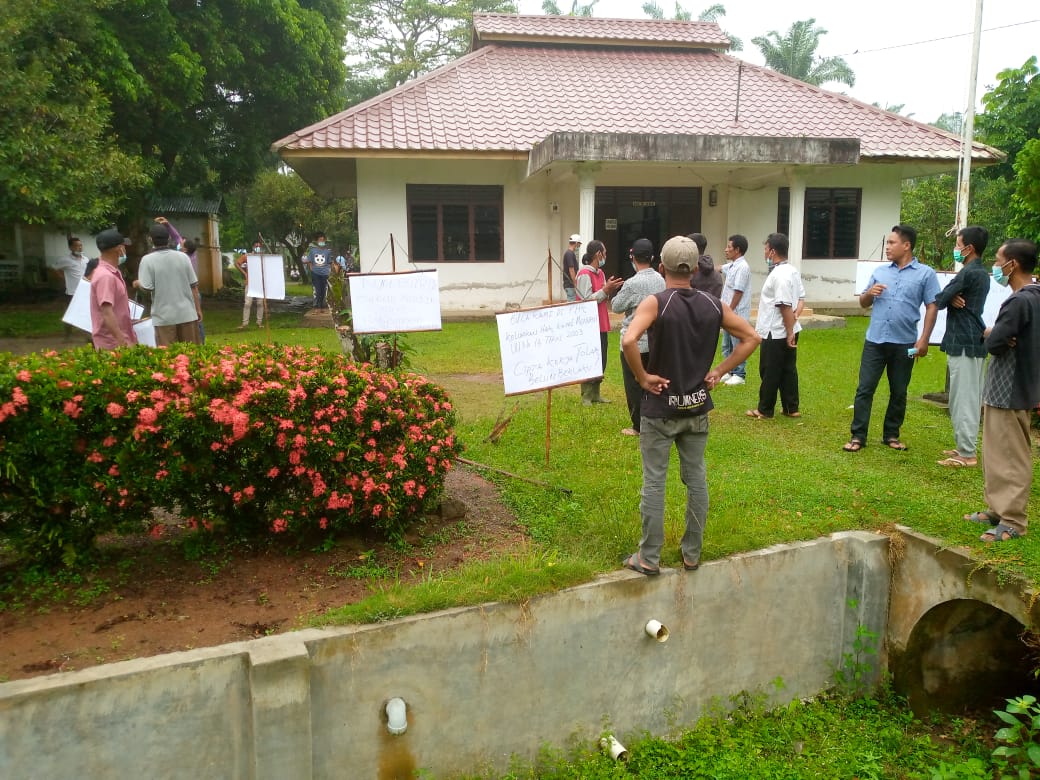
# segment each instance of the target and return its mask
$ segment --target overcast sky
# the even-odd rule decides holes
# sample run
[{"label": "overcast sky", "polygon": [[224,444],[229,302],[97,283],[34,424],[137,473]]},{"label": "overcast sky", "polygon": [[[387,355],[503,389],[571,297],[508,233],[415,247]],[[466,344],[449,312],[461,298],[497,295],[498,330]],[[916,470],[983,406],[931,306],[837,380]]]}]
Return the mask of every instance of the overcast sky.
[{"label": "overcast sky", "polygon": [[[784,35],[793,21],[814,18],[828,33],[821,38],[818,54],[825,56],[843,55],[857,76],[855,88],[837,84],[826,85],[828,89],[845,92],[860,100],[887,105],[906,104],[902,112],[929,123],[945,112],[962,111],[966,108],[976,0],[951,0],[941,3],[924,0],[874,0],[868,3],[836,3],[819,0],[727,0],[721,26],[744,41],[744,50],[733,55],[759,65],[764,61],[750,39],[775,29]],[[977,102],[996,81],[998,71],[1020,67],[1030,55],[1040,54],[1040,4],[1023,0],[985,0],[984,13],[977,90]],[[594,16],[602,18],[644,18],[641,0],[598,0]],[[518,0],[520,13],[541,14],[541,0]],[[707,0],[680,3],[695,14],[712,3]],[[675,2],[658,1],[669,17]],[[558,0],[559,7],[569,9],[570,1]]]}]

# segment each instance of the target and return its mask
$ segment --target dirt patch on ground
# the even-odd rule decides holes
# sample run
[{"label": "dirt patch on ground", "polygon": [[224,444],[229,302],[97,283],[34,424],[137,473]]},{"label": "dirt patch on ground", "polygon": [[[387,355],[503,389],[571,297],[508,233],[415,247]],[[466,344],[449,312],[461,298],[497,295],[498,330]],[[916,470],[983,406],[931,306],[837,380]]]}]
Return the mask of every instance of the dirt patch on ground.
[{"label": "dirt patch on ground", "polygon": [[442,514],[418,521],[399,548],[360,535],[339,537],[333,550],[286,550],[265,545],[262,549],[207,549],[189,560],[185,558],[184,527],[172,525],[167,539],[156,540],[146,535],[103,540],[104,562],[73,579],[56,583],[52,576],[41,576],[33,586],[2,589],[0,681],[82,669],[95,665],[259,637],[303,627],[309,618],[333,607],[360,601],[382,581],[412,583],[429,571],[444,572],[470,560],[482,559],[523,546],[525,538],[512,513],[502,504],[497,487],[461,466],[448,473]]}]

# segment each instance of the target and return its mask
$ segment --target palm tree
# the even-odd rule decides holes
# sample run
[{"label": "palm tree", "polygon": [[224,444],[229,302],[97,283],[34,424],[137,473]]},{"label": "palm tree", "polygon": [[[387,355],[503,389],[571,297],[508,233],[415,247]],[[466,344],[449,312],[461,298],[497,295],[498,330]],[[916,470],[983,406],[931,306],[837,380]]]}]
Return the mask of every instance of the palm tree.
[{"label": "palm tree", "polygon": [[[726,10],[723,4],[715,3],[702,11],[697,17],[697,21],[717,23],[719,18],[726,15]],[[649,18],[661,20],[665,19],[665,13],[662,7],[654,0],[643,3],[642,10]],[[685,9],[676,1],[673,19],[679,21],[693,21],[692,12]],[[723,29],[723,32],[731,42],[730,51],[741,51],[743,47],[741,39]]]},{"label": "palm tree", "polygon": [[854,73],[842,57],[816,57],[816,51],[820,39],[827,31],[816,26],[814,17],[806,20],[794,22],[785,36],[781,37],[777,31],[771,31],[765,36],[757,36],[751,40],[762,52],[767,67],[807,83],[818,86],[830,82],[839,82],[851,87],[856,83]]},{"label": "palm tree", "polygon": [[552,15],[563,15],[587,17],[593,16],[594,7],[599,0],[592,0],[589,3],[579,4],[577,0],[572,0],[571,10],[565,14],[561,11],[560,6],[553,0],[543,0],[542,5],[543,14]]}]

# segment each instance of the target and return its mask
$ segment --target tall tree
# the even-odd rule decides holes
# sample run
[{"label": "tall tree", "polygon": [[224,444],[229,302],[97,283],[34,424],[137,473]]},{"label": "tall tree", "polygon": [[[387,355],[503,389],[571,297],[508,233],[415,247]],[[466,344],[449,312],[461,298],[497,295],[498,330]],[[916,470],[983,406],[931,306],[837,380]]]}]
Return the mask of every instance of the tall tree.
[{"label": "tall tree", "polygon": [[565,13],[561,9],[559,5],[553,0],[543,0],[541,7],[544,13],[548,15],[564,15],[586,17],[592,17],[597,0],[592,0],[588,3],[579,3],[578,0],[572,0],[570,11]]},{"label": "tall tree", "polygon": [[[75,193],[55,193],[50,209],[18,216],[83,220],[88,216],[76,199],[95,197],[95,214],[111,219],[121,212],[129,224],[139,219],[150,196],[187,193],[210,196],[249,180],[270,158],[270,141],[339,108],[344,71],[342,63],[343,17],[339,0],[82,0],[30,4],[27,0],[9,0],[4,11],[4,119],[0,121],[0,156],[15,172],[3,174],[1,188],[23,176],[31,182],[33,154],[11,155],[25,149],[22,133],[37,121],[43,139],[54,147],[40,158],[60,162],[68,181],[80,184]],[[26,121],[13,117],[7,106],[37,104],[52,115],[48,118],[39,110]],[[10,198],[0,198],[4,216],[20,214]],[[37,178],[49,180],[44,167]]]},{"label": "tall tree", "polygon": [[855,76],[847,62],[840,57],[818,57],[816,53],[820,39],[828,31],[816,26],[814,17],[794,22],[784,36],[774,30],[763,36],[757,36],[751,40],[762,52],[767,67],[807,83],[819,86],[831,82],[837,82],[852,87],[855,83]]},{"label": "tall tree", "polygon": [[127,190],[142,186],[147,180],[143,161],[127,154],[113,144],[110,134],[111,105],[108,97],[92,77],[92,63],[86,52],[96,33],[96,0],[70,0],[54,5],[25,0],[8,0],[0,20],[0,70],[4,75],[0,84],[0,219],[32,223],[102,224],[121,208]]},{"label": "tall tree", "polygon": [[[718,23],[719,19],[727,14],[724,4],[716,3],[699,12],[696,21]],[[651,18],[661,20],[665,19],[665,10],[654,0],[642,4],[642,11]],[[692,12],[683,8],[680,3],[676,0],[674,13],[672,19],[679,21],[694,21]],[[730,51],[741,51],[743,47],[742,39],[724,30],[724,34],[730,39]]]},{"label": "tall tree", "polygon": [[470,40],[472,17],[475,12],[516,13],[516,7],[511,0],[345,0],[347,24],[347,45],[349,77],[347,87],[347,103],[353,104],[390,89],[459,57],[467,51]]},{"label": "tall tree", "polygon": [[1011,180],[1015,178],[1014,165],[1017,155],[1027,142],[1040,135],[1040,71],[1035,54],[1025,62],[1022,67],[1003,70],[998,75],[998,85],[983,96],[982,101],[985,110],[976,119],[976,138],[1005,152],[1008,156],[1003,163],[989,168],[990,174]]},{"label": "tall tree", "polygon": [[278,241],[289,249],[293,262],[305,277],[306,270],[300,261],[314,235],[324,231],[333,247],[340,249],[356,244],[356,232],[354,222],[355,201],[351,198],[327,199],[319,197],[295,172],[268,170],[258,175],[246,194],[246,212],[242,219],[249,244],[260,232],[271,242]]},{"label": "tall tree", "polygon": [[1007,201],[1007,233],[1036,239],[1040,233],[1040,186],[1036,185],[1040,174],[1040,69],[1035,55],[1028,58],[1021,67],[1006,69],[998,74],[999,83],[982,98],[984,110],[976,120],[976,138],[1005,152],[1008,156],[1002,163],[980,170],[979,175],[992,181],[999,180],[1007,184],[1009,197]]}]

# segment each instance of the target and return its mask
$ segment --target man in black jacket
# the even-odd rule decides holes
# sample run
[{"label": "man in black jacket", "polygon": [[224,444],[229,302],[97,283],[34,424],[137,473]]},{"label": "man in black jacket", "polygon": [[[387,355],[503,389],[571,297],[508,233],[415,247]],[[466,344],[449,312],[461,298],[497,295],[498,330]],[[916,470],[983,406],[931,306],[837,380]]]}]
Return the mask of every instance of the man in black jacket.
[{"label": "man in black jacket", "polygon": [[985,542],[1003,542],[1024,535],[1027,529],[1026,514],[1032,479],[1032,447],[1030,433],[1032,411],[1040,402],[1040,285],[1032,284],[1032,274],[1037,264],[1037,247],[1032,241],[1012,238],[998,250],[993,268],[993,278],[1000,284],[1010,286],[1014,293],[1002,305],[994,326],[986,332],[985,346],[992,356],[983,393],[984,412],[983,433],[985,509],[965,516],[966,520],[993,525],[980,537]]}]

